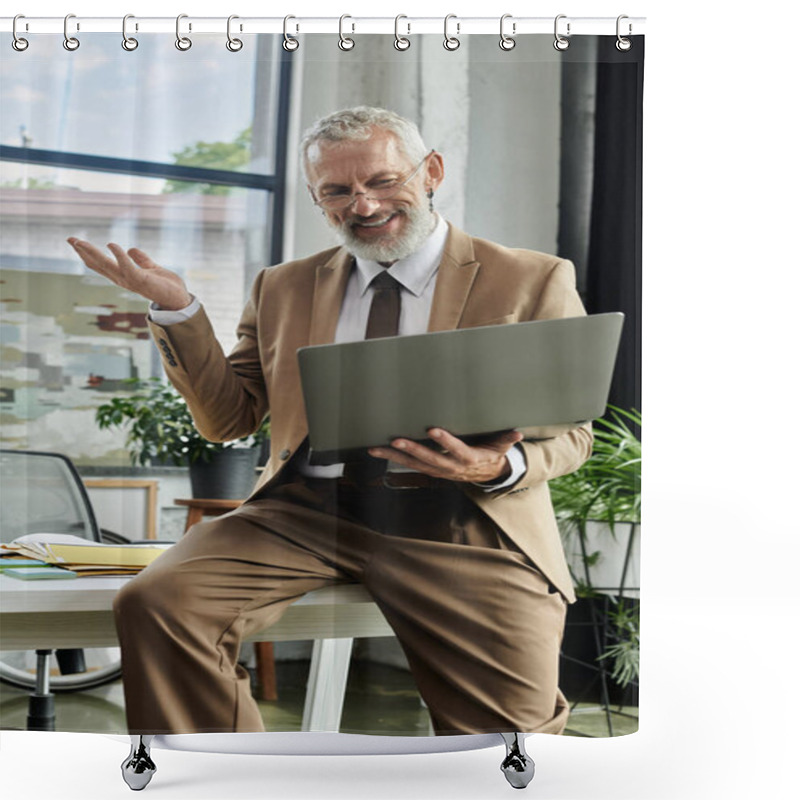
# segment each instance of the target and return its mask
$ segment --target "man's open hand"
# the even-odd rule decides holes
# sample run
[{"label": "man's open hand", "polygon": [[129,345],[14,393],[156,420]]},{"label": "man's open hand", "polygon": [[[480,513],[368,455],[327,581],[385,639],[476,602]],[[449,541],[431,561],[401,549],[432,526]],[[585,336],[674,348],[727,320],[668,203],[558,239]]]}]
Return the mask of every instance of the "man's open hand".
[{"label": "man's open hand", "polygon": [[109,242],[108,247],[115,257],[111,258],[89,242],[70,237],[66,239],[88,268],[107,278],[115,284],[125,289],[133,292],[155,303],[165,310],[177,310],[187,307],[193,300],[183,281],[177,274],[158,265],[145,253],[137,248],[131,248],[126,252],[117,244]]},{"label": "man's open hand", "polygon": [[507,451],[523,438],[522,433],[513,431],[500,434],[495,438],[474,446],[469,445],[441,428],[433,428],[427,433],[442,449],[436,450],[408,439],[399,438],[392,441],[390,447],[369,448],[369,454],[375,457],[387,459],[433,477],[449,480],[474,483],[488,483],[511,474],[506,455]]}]

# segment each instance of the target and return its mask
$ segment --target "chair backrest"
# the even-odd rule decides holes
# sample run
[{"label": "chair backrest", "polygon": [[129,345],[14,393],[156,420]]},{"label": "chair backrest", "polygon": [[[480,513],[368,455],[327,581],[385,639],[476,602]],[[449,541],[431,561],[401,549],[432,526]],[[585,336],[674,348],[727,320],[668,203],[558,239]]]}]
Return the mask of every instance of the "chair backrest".
[{"label": "chair backrest", "polygon": [[67,533],[100,542],[101,537],[88,495],[72,462],[61,454],[44,452],[0,450],[0,542],[7,543],[20,536],[32,533]]}]

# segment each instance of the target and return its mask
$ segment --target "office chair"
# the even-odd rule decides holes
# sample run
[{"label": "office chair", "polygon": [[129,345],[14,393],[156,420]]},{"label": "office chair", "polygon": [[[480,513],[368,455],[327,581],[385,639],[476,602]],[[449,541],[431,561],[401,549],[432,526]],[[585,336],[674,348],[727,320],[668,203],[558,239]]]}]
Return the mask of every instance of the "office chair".
[{"label": "office chair", "polygon": [[[2,501],[0,505],[0,541],[6,544],[25,534],[42,532],[70,534],[98,542],[102,539],[89,498],[74,465],[67,457],[57,453],[26,451],[0,450],[0,482],[2,486]],[[28,730],[54,730],[54,699],[52,691],[77,691],[98,686],[118,678],[121,672],[118,648],[92,649],[57,649],[54,654],[61,674],[50,677],[50,660],[54,650],[38,650],[34,653],[15,651],[0,651],[0,680],[8,684],[33,691],[29,699]]]}]

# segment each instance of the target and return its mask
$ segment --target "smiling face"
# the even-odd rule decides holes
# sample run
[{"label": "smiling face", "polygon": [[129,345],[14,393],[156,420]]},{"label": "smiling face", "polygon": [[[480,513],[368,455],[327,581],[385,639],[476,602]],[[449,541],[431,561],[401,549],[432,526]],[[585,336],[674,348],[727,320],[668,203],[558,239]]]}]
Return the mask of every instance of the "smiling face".
[{"label": "smiling face", "polygon": [[307,168],[309,182],[308,188],[316,199],[339,194],[355,195],[354,201],[345,208],[333,209],[323,208],[327,222],[334,228],[350,251],[360,258],[382,262],[392,262],[408,256],[418,249],[433,229],[436,219],[430,210],[426,192],[430,189],[436,190],[443,177],[442,158],[437,152],[429,155],[417,173],[392,197],[381,200],[370,197],[370,192],[393,181],[404,181],[419,164],[411,162],[394,134],[376,127],[366,141],[321,141],[309,148]]}]

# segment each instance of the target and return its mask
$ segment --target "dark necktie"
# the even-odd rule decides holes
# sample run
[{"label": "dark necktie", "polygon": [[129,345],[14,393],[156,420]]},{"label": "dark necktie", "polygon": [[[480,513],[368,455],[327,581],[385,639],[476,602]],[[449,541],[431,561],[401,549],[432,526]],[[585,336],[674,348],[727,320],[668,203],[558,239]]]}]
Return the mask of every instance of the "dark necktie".
[{"label": "dark necktie", "polygon": [[379,274],[371,281],[370,286],[374,289],[374,293],[370,308],[366,331],[365,339],[383,338],[398,335],[400,310],[400,297],[401,285],[385,270]]},{"label": "dark necktie", "polygon": [[[367,325],[365,339],[383,338],[398,335],[399,327],[401,285],[386,270],[376,276],[369,285],[374,289]],[[360,485],[369,483],[382,476],[386,472],[387,460],[367,456],[367,461],[346,464],[343,475],[349,480]]]}]

